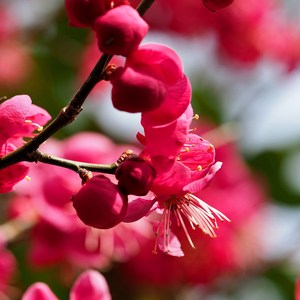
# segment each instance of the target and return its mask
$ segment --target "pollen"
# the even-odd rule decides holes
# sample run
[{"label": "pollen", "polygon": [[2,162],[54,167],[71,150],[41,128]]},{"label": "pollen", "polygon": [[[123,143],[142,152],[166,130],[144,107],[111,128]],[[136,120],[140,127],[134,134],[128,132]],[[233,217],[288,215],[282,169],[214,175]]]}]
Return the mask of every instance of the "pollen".
[{"label": "pollen", "polygon": [[201,165],[198,165],[197,168],[198,171],[201,171],[203,169]]},{"label": "pollen", "polygon": [[30,176],[26,176],[25,178],[27,181],[31,181],[31,177]]}]

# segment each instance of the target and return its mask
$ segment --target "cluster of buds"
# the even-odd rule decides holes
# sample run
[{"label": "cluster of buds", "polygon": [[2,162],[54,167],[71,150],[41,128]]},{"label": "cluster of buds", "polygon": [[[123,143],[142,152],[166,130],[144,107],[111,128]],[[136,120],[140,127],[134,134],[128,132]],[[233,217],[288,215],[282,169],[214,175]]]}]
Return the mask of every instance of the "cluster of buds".
[{"label": "cluster of buds", "polygon": [[95,32],[97,37],[99,48],[102,52],[113,55],[121,55],[126,56],[136,49],[148,31],[149,27],[147,23],[143,20],[135,9],[129,5],[128,1],[124,0],[113,1],[93,0],[89,1],[77,0],[66,0],[65,4],[67,13],[69,19],[70,25],[78,27],[91,27]]}]

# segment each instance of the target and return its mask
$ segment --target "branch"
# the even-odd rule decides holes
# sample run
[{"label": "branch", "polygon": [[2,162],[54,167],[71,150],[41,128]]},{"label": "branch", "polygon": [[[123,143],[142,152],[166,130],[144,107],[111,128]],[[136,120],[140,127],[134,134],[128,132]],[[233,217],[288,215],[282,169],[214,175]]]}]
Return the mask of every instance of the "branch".
[{"label": "branch", "polygon": [[33,162],[40,162],[65,168],[72,170],[78,173],[82,170],[80,169],[85,169],[89,171],[98,172],[109,174],[114,174],[116,170],[120,163],[116,162],[111,164],[94,164],[66,159],[50,155],[37,150],[28,155],[26,161]]},{"label": "branch", "polygon": [[[78,91],[73,97],[67,106],[63,108],[59,114],[44,130],[23,146],[8,154],[0,158],[0,170],[5,168],[11,165],[25,160],[26,154],[36,151],[40,145],[62,128],[73,122],[83,109],[82,107],[86,99],[97,83],[103,80],[106,67],[113,55],[103,54],[102,55],[88,77]],[[142,0],[136,9],[141,16],[143,16],[153,3],[155,0]]]}]

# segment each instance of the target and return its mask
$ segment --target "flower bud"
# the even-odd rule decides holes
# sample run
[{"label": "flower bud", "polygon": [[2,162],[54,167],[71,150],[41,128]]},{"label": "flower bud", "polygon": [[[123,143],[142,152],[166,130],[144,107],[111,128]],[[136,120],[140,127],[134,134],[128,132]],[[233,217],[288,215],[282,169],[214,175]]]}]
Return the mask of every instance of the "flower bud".
[{"label": "flower bud", "polygon": [[120,55],[127,56],[136,49],[148,31],[149,27],[147,23],[143,20],[135,9],[128,5],[122,5],[108,11],[103,15],[97,18],[94,23],[93,27],[96,32],[99,47],[102,52],[114,55]]},{"label": "flower bud", "polygon": [[218,10],[226,7],[230,5],[234,0],[203,0],[203,3],[206,8],[214,12]]},{"label": "flower bud", "polygon": [[166,91],[165,84],[164,86],[163,82],[149,75],[135,70],[129,67],[125,68],[119,68],[112,74],[110,79],[113,87],[112,90],[112,99],[113,105],[116,109],[132,113],[141,112],[145,112],[153,110],[157,108],[163,102]]},{"label": "flower bud", "polygon": [[127,210],[128,202],[127,196],[122,193],[117,185],[113,184],[108,178],[102,175],[97,175],[92,178],[84,185],[82,187],[77,194],[73,196],[73,205],[81,221],[87,225],[101,229],[107,229],[113,227],[122,221],[125,216]]},{"label": "flower bud", "polygon": [[105,13],[106,9],[105,5],[105,1],[101,0],[65,0],[65,6],[70,25],[77,27],[87,27],[91,26],[96,18],[101,15]]},{"label": "flower bud", "polygon": [[116,171],[115,176],[119,180],[118,184],[120,188],[124,193],[129,194],[140,196],[146,195],[149,191],[154,180],[156,175],[154,168],[148,163],[140,157],[133,157],[127,159],[120,165]]}]

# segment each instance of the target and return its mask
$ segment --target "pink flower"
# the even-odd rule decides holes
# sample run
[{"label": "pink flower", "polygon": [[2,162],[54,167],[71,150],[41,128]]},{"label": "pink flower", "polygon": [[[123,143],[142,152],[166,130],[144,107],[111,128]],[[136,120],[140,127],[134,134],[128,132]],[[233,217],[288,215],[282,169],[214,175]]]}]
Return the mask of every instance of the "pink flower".
[{"label": "pink flower", "polygon": [[[72,288],[70,292],[70,300],[111,300],[111,296],[109,290],[109,288],[105,279],[101,274],[96,271],[92,270],[87,270],[78,277],[74,283]],[[58,300],[47,284],[41,282],[37,282],[30,286],[23,295],[22,300]]]},{"label": "pink flower", "polygon": [[[194,195],[204,189],[210,182],[221,167],[222,163],[218,162],[215,163],[215,149],[210,143],[197,135],[189,133],[186,127],[190,125],[191,120],[190,116],[192,112],[189,108],[181,118],[169,125],[157,127],[145,126],[145,136],[140,138],[146,146],[141,155],[153,165],[157,173],[157,175],[150,190],[156,195],[153,199],[148,201],[141,198],[135,200],[129,203],[127,214],[124,221],[133,221],[148,213],[154,203],[156,203],[155,209],[161,215],[160,220],[155,226],[156,241],[155,252],[157,247],[164,252],[176,256],[183,256],[179,241],[172,231],[172,228],[177,225],[182,228],[191,246],[195,247],[188,231],[198,227],[205,233],[213,237],[217,236],[214,231],[217,227],[216,217],[222,220],[230,221],[226,216]],[[164,146],[165,142],[164,135],[167,141],[172,141],[170,149]],[[152,136],[154,141],[154,147],[150,147]],[[188,228],[186,224],[190,225]]]},{"label": "pink flower", "polygon": [[[41,108],[32,104],[29,96],[25,95],[19,95],[7,100],[0,105],[0,158],[8,153],[14,151],[19,146],[23,145],[23,137],[32,137],[35,130],[40,130],[45,123],[51,118],[47,112]],[[11,191],[16,183],[22,180],[27,174],[29,170],[29,165],[25,162],[21,162],[1,170],[0,173],[0,193],[6,193]]]},{"label": "pink flower", "polygon": [[120,55],[127,56],[136,49],[148,31],[149,27],[147,23],[143,20],[135,9],[128,5],[122,5],[106,12],[105,14],[98,17],[93,24],[93,28],[96,32],[99,48],[102,52],[114,55]]},{"label": "pink flower", "polygon": [[98,175],[91,178],[72,198],[73,204],[79,218],[87,225],[101,229],[107,229],[113,227],[119,223],[124,219],[126,213],[128,202],[127,196],[120,191],[117,185],[113,184],[108,178],[102,175]]},{"label": "pink flower", "polygon": [[127,159],[120,165],[116,171],[115,176],[118,181],[118,185],[122,191],[126,194],[130,194],[140,196],[146,195],[150,189],[156,174],[155,169],[146,161],[139,157],[133,157]]},{"label": "pink flower", "polygon": [[[200,230],[189,230],[189,234],[196,249],[192,249],[183,229],[176,226],[172,227],[170,239],[175,235],[180,239],[182,251],[186,255],[180,258],[160,253],[152,256],[153,242],[151,238],[139,254],[123,266],[126,275],[132,286],[143,285],[165,287],[205,284],[214,284],[215,281],[219,282],[224,277],[236,276],[250,274],[261,268],[260,254],[264,238],[261,233],[265,220],[266,195],[261,184],[262,180],[256,181],[256,178],[252,175],[237,151],[233,145],[227,145],[217,149],[217,158],[225,163],[221,172],[214,178],[209,187],[194,195],[212,206],[216,206],[229,217],[233,222],[229,224],[224,223],[218,230],[218,238],[211,238]],[[146,219],[153,219],[154,215],[150,214]],[[189,223],[185,222],[188,230]],[[156,231],[158,226],[156,222]]]},{"label": "pink flower", "polygon": [[115,108],[129,112],[142,112],[142,123],[146,123],[154,125],[161,125],[168,124],[176,120],[187,108],[190,102],[191,96],[191,89],[189,81],[183,72],[182,64],[180,59],[174,51],[167,47],[159,44],[147,44],[141,46],[127,57],[125,67],[117,69],[112,75],[110,80],[113,86],[112,91],[112,100]]}]

